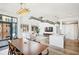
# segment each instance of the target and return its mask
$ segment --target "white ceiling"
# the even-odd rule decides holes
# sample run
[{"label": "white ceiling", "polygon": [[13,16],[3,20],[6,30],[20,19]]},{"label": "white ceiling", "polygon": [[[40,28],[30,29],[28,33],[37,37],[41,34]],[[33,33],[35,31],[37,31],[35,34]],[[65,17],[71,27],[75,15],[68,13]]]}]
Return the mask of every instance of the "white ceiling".
[{"label": "white ceiling", "polygon": [[[46,19],[51,20],[64,19],[66,20],[67,18],[78,18],[79,16],[79,4],[77,3],[28,3],[24,5],[25,7],[30,9],[31,10],[30,15],[37,17],[43,16],[45,20]],[[0,10],[8,11],[12,13],[16,14],[16,11],[20,8],[20,4],[18,3],[0,3]],[[55,18],[55,16],[56,16],[56,17]],[[70,19],[68,19],[68,20],[69,20]],[[75,19],[75,20],[76,20],[77,19]]]}]

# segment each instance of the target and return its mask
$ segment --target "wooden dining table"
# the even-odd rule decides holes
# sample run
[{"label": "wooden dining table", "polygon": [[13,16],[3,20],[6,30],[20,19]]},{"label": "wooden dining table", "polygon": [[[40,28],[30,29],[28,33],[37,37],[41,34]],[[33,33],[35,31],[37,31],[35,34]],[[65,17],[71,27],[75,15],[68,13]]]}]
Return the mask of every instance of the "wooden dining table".
[{"label": "wooden dining table", "polygon": [[23,55],[40,55],[38,54],[42,53],[42,51],[44,51],[48,46],[38,42],[33,41],[26,39],[18,39],[14,40],[11,40],[11,44],[15,47],[21,52],[22,52]]}]

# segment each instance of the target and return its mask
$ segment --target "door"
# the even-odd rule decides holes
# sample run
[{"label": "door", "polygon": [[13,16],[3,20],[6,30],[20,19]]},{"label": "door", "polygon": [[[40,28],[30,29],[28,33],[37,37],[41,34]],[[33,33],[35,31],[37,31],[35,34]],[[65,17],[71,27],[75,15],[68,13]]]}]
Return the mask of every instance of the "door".
[{"label": "door", "polygon": [[2,23],[0,23],[0,40],[2,40]]},{"label": "door", "polygon": [[8,45],[8,41],[7,41],[10,37],[11,39],[11,23],[5,22],[1,22],[0,25],[0,47],[4,47],[4,46]]},{"label": "door", "polygon": [[2,30],[2,36],[3,40],[7,40],[7,39],[11,38],[11,24],[9,23],[3,23],[2,26],[3,27]]}]

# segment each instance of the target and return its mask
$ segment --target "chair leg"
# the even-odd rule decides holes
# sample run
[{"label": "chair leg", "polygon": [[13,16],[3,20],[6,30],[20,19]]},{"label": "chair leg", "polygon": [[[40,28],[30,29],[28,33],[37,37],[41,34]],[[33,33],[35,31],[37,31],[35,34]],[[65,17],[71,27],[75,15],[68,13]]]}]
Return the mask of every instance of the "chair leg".
[{"label": "chair leg", "polygon": [[42,55],[42,53],[37,54],[40,55]]},{"label": "chair leg", "polygon": [[41,55],[48,55],[49,54],[49,50],[47,49],[41,53],[43,54]]},{"label": "chair leg", "polygon": [[49,54],[49,50],[47,48],[47,53],[44,55],[48,55]]},{"label": "chair leg", "polygon": [[8,55],[10,55],[10,52],[8,50]]},{"label": "chair leg", "polygon": [[8,51],[8,55],[12,55],[14,54],[10,51]]}]

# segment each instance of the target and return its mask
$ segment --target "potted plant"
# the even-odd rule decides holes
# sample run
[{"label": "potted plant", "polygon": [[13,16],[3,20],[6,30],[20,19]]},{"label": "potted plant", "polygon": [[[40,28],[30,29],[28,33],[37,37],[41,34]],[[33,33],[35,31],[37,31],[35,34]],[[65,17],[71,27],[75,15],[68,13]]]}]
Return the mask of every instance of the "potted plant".
[{"label": "potted plant", "polygon": [[40,29],[38,28],[36,30],[38,36],[39,34]]}]

